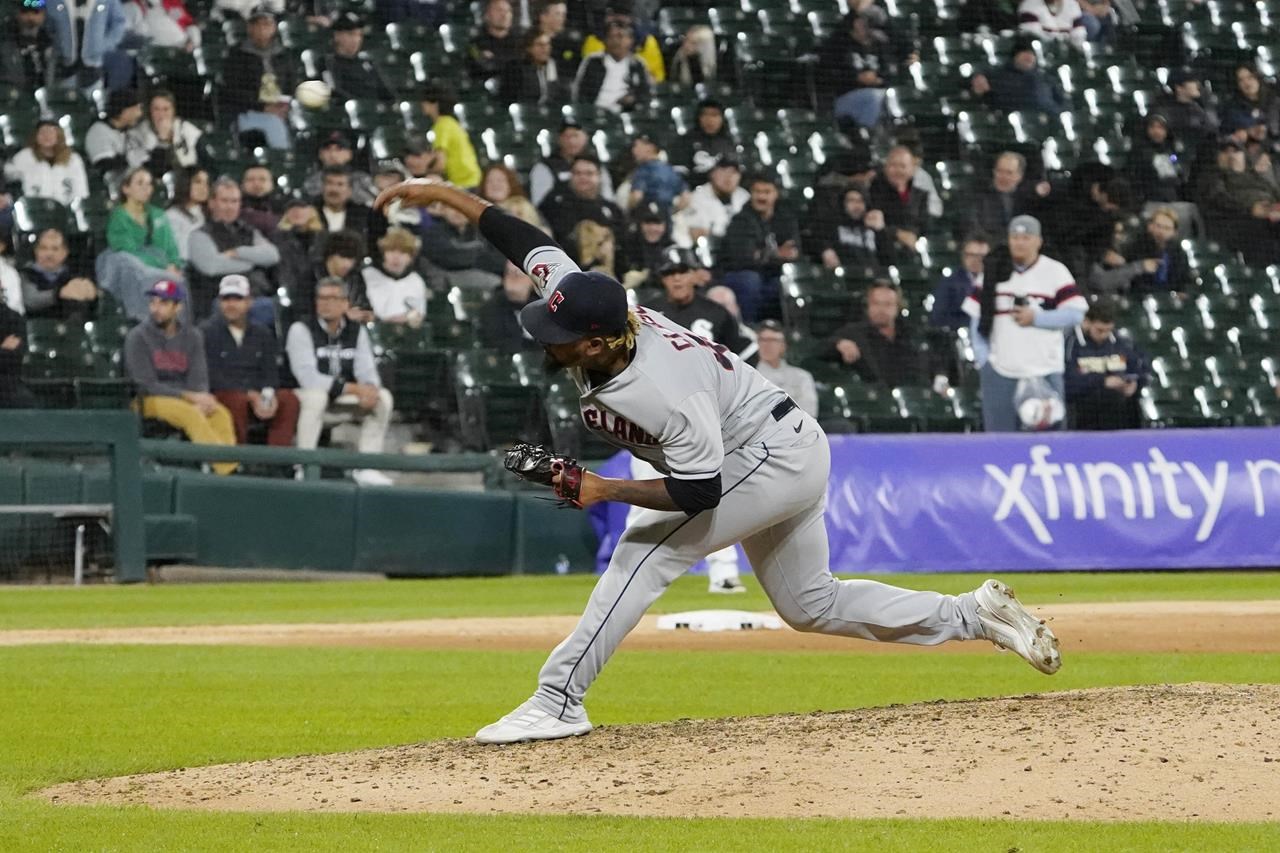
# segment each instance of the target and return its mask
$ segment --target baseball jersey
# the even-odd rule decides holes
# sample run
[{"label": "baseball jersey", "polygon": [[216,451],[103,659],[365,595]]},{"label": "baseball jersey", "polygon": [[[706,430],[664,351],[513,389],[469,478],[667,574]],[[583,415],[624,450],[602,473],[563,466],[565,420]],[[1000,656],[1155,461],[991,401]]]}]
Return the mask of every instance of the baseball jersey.
[{"label": "baseball jersey", "polygon": [[[581,391],[580,406],[583,423],[603,439],[634,454],[667,475],[680,479],[706,479],[719,474],[725,453],[752,442],[775,426],[772,409],[785,399],[786,394],[725,347],[697,335],[651,310],[636,308],[641,324],[632,361],[622,372],[593,387],[583,370],[568,370]],[[551,292],[563,277],[580,269],[558,246],[542,246],[528,253],[523,266],[541,295]]]},{"label": "baseball jersey", "polygon": [[[1016,299],[1023,298],[1045,310],[1064,308],[1088,309],[1088,304],[1077,288],[1072,274],[1063,264],[1041,254],[1029,267],[1020,270],[1015,267],[1009,280],[996,284],[995,315],[989,340],[991,365],[1000,375],[1016,379],[1064,373],[1064,342],[1063,330],[1019,325],[1011,315]],[[963,310],[971,316],[980,316],[980,288],[975,287],[964,302]]]}]

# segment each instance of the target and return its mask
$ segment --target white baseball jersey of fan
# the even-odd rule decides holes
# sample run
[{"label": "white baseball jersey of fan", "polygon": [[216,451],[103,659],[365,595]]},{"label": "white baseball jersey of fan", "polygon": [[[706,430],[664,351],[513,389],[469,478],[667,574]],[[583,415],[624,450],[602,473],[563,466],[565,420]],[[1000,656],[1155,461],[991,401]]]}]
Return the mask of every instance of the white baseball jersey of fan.
[{"label": "white baseball jersey of fan", "polygon": [[[1070,270],[1059,261],[1040,255],[1032,265],[1022,270],[1015,269],[1009,279],[996,285],[995,315],[990,338],[991,347],[990,360],[992,367],[1000,374],[1008,378],[1017,379],[1064,373],[1065,341],[1062,330],[1020,326],[1012,317],[1016,299],[1020,297],[1035,302],[1043,309],[1071,308],[1088,309],[1088,303],[1080,293]],[[972,317],[980,314],[980,290],[975,288],[963,304],[963,310]]]},{"label": "white baseball jersey of fan", "polygon": [[[705,479],[719,474],[725,453],[750,443],[776,424],[771,411],[787,395],[727,349],[673,323],[660,313],[638,307],[635,312],[641,323],[634,358],[623,372],[593,387],[580,369],[569,370],[582,394],[580,405],[584,424],[606,440],[633,453],[663,473],[678,479]],[[557,247],[544,247],[529,254],[525,267],[543,296],[554,290],[558,280],[580,268]]]}]

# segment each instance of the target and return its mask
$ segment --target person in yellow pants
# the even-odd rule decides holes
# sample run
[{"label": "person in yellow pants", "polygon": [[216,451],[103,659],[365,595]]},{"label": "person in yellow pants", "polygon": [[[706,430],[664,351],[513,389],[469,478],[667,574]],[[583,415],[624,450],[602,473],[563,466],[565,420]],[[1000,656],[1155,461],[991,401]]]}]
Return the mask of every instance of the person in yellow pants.
[{"label": "person in yellow pants", "polygon": [[[208,374],[203,341],[199,331],[180,320],[187,294],[179,282],[161,281],[149,290],[149,320],[138,325],[126,336],[124,357],[126,374],[138,386],[142,416],[161,420],[183,431],[193,443],[234,445],[236,441],[231,413],[208,392]],[[217,474],[230,474],[237,469],[239,463],[225,462],[211,465]]]}]

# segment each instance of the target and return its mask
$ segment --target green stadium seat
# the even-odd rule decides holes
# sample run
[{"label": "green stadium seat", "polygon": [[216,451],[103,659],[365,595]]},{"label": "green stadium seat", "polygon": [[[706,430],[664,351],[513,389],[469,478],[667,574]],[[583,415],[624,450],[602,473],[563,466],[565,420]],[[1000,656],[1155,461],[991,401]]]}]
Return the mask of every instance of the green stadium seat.
[{"label": "green stadium seat", "polygon": [[598,460],[610,458],[618,449],[605,441],[598,432],[586,428],[581,416],[580,395],[575,383],[567,379],[557,379],[548,383],[544,403],[548,419],[552,445],[557,451],[566,453],[580,459]]},{"label": "green stadium seat", "polygon": [[132,404],[135,394],[135,385],[129,379],[107,377],[97,378],[80,377],[74,380],[76,407],[82,409],[126,409]]},{"label": "green stadium seat", "polygon": [[862,309],[862,291],[857,289],[850,289],[847,282],[834,278],[823,280],[801,278],[792,275],[783,277],[781,298],[783,321],[790,335],[816,340],[826,338],[841,326],[858,318]]},{"label": "green stadium seat", "polygon": [[543,432],[542,395],[537,372],[530,361],[519,355],[507,356],[491,350],[460,351],[456,357],[453,378],[457,396],[461,432],[464,442],[473,449],[488,450],[523,440],[537,441]]},{"label": "green stadium seat", "polygon": [[1278,396],[1274,385],[1262,385],[1250,388],[1247,393],[1254,406],[1254,411],[1262,424],[1270,426],[1280,425],[1280,396]]},{"label": "green stadium seat", "polygon": [[835,393],[845,398],[845,410],[849,419],[858,426],[858,431],[874,433],[915,431],[919,424],[912,419],[904,416],[891,390],[854,380],[841,385]]}]

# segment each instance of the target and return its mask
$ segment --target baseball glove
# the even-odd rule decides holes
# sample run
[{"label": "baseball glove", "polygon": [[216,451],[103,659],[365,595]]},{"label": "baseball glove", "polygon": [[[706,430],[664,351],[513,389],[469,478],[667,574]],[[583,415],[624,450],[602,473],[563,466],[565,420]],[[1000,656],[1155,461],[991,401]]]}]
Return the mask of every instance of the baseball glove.
[{"label": "baseball glove", "polygon": [[[507,470],[524,480],[553,487],[555,494],[567,505],[582,509],[579,499],[584,470],[574,458],[556,453],[549,448],[527,443],[518,443],[506,452],[504,464]],[[554,484],[553,479],[557,474],[562,475],[559,484]]]}]

